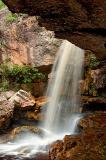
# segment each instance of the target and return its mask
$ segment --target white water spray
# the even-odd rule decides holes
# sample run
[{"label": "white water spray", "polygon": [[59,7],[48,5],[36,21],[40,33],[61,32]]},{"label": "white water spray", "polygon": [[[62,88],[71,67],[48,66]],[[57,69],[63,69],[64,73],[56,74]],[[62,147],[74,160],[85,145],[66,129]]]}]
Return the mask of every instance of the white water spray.
[{"label": "white water spray", "polygon": [[4,144],[0,144],[0,154],[17,155],[15,156],[20,155],[24,157],[29,157],[37,152],[41,152],[45,151],[45,146],[54,141],[58,139],[62,139],[66,134],[74,134],[76,129],[77,124],[82,115],[79,114],[80,110],[80,92],[79,83],[81,78],[84,55],[84,51],[69,42],[65,40],[62,44],[57,54],[57,56],[51,75],[52,75],[48,86],[47,92],[47,96],[49,96],[51,100],[47,107],[47,113],[45,117],[44,128],[44,133],[47,132],[46,136],[43,138],[37,136],[33,134],[29,134],[21,135],[21,137],[15,140],[13,141],[15,142],[11,142]]}]

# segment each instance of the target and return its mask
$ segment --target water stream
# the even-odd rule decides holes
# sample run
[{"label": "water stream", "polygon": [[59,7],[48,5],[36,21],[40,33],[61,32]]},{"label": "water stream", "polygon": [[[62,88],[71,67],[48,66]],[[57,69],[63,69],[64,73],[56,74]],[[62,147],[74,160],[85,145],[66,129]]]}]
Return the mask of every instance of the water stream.
[{"label": "water stream", "polygon": [[74,117],[78,118],[79,117],[78,114],[75,116],[76,113],[79,113],[80,111],[80,90],[79,85],[81,78],[83,69],[84,51],[71,43],[65,40],[62,44],[57,54],[56,60],[53,67],[52,72],[51,78],[48,87],[47,92],[47,96],[50,97],[51,97],[50,103],[48,104],[48,108],[45,120],[45,124],[44,127],[50,131],[54,132],[59,132],[61,133],[69,131],[73,132],[71,126],[73,125],[69,125],[68,122],[74,113]]},{"label": "water stream", "polygon": [[12,142],[4,143],[5,144],[0,144],[0,154],[5,155],[17,155],[26,158],[24,157],[29,157],[37,153],[38,152],[46,152],[47,150],[47,145],[52,142],[58,139],[62,139],[66,134],[75,134],[76,132],[76,128],[79,121],[79,120],[82,116],[80,113],[80,82],[82,74],[83,69],[84,51],[69,42],[65,40],[60,47],[58,52],[57,53],[56,59],[51,73],[51,77],[49,81],[47,92],[47,96],[49,96],[50,100],[47,107],[47,112],[45,116],[44,124],[42,126],[42,132],[44,132],[45,137],[40,137],[34,134],[29,133],[21,135]]}]

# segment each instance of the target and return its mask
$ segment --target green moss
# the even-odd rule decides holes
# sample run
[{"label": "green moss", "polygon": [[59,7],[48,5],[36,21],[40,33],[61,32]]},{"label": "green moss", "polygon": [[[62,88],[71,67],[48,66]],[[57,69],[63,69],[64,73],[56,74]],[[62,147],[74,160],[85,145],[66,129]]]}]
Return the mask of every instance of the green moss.
[{"label": "green moss", "polygon": [[7,80],[3,81],[0,85],[0,91],[4,91],[3,92],[8,90],[9,86],[9,82],[10,81]]},{"label": "green moss", "polygon": [[6,21],[11,23],[15,21],[16,21],[17,17],[18,17],[17,14],[9,13],[6,17]]},{"label": "green moss", "polygon": [[90,61],[89,66],[89,68],[97,67],[100,63],[97,59],[95,55],[94,54],[90,54],[89,57]]},{"label": "green moss", "polygon": [[89,95],[94,96],[98,96],[98,93],[96,87],[93,85],[92,84],[89,88]]},{"label": "green moss", "polygon": [[5,7],[4,3],[0,0],[0,10],[4,8]]}]

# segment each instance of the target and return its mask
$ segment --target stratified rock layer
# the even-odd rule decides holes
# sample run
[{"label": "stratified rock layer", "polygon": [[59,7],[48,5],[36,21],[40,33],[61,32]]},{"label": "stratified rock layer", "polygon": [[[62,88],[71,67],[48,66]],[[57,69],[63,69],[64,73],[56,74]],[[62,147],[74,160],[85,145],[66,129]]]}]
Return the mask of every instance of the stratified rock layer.
[{"label": "stratified rock layer", "polygon": [[96,53],[99,59],[106,59],[106,40],[105,36],[106,26],[106,2],[105,0],[99,1],[101,0],[86,0],[88,1],[82,0],[53,0],[35,0],[37,1],[29,0],[23,0],[25,1],[19,0],[3,0],[4,2],[9,8],[12,12],[16,12],[27,13],[30,15],[40,16],[38,20],[39,20],[39,24],[46,27],[47,29],[55,31],[57,37],[69,40],[70,41],[80,47],[85,49],[89,49]]}]

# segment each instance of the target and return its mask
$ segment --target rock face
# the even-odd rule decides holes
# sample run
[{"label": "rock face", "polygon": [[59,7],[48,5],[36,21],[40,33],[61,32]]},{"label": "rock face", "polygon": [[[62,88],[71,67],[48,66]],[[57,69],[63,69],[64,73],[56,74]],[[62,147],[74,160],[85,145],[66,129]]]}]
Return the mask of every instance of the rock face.
[{"label": "rock face", "polygon": [[5,101],[1,104],[0,105],[0,132],[3,132],[5,128],[6,130],[9,126],[11,122],[11,120],[13,117],[13,113],[14,107],[13,103],[7,102],[9,101]]},{"label": "rock face", "polygon": [[84,49],[88,49],[92,50],[96,54],[99,59],[106,59],[106,40],[105,36],[106,28],[106,2],[105,0],[99,1],[101,0],[86,0],[88,1],[82,0],[53,0],[35,0],[37,1],[29,0],[23,0],[25,1],[19,0],[3,0],[3,1],[9,8],[12,12],[23,13],[27,13],[30,15],[40,16],[38,19],[40,25],[45,27],[49,30],[55,31],[56,37],[66,39],[70,41],[80,47]]},{"label": "rock face", "polygon": [[64,141],[58,141],[54,143],[51,147],[50,152],[50,160],[97,160],[95,159],[101,160],[105,160],[106,156],[105,154],[105,150],[106,144],[105,145],[106,139],[105,131],[106,127],[106,123],[105,125],[106,119],[106,113],[102,112],[97,112],[93,115],[90,115],[86,118],[82,120],[81,120],[80,124],[83,129],[82,133],[79,135],[74,136],[68,135],[67,134],[63,140]]},{"label": "rock face", "polygon": [[46,66],[50,66],[50,70],[51,68],[51,64],[53,64],[55,55],[59,46],[60,46],[61,42],[62,41],[55,38],[54,37],[54,33],[50,31],[48,31],[43,27],[39,27],[37,19],[37,17],[24,15],[20,14],[19,15],[15,15],[15,17],[16,18],[12,19],[14,17],[11,13],[7,8],[4,8],[4,9],[0,11],[0,60],[1,58],[0,62],[6,59],[10,59],[10,60],[13,64],[24,65],[32,65],[37,67],[42,66],[46,68],[43,70],[47,70]]},{"label": "rock face", "polygon": [[86,53],[85,59],[84,63],[85,62],[84,66],[85,66],[83,78],[80,83],[81,85],[82,102],[81,103],[83,107],[84,110],[82,111],[86,111],[91,110],[91,111],[98,110],[105,110],[106,102],[106,63],[101,61],[98,61],[95,56],[95,55],[88,52],[89,54]]}]

